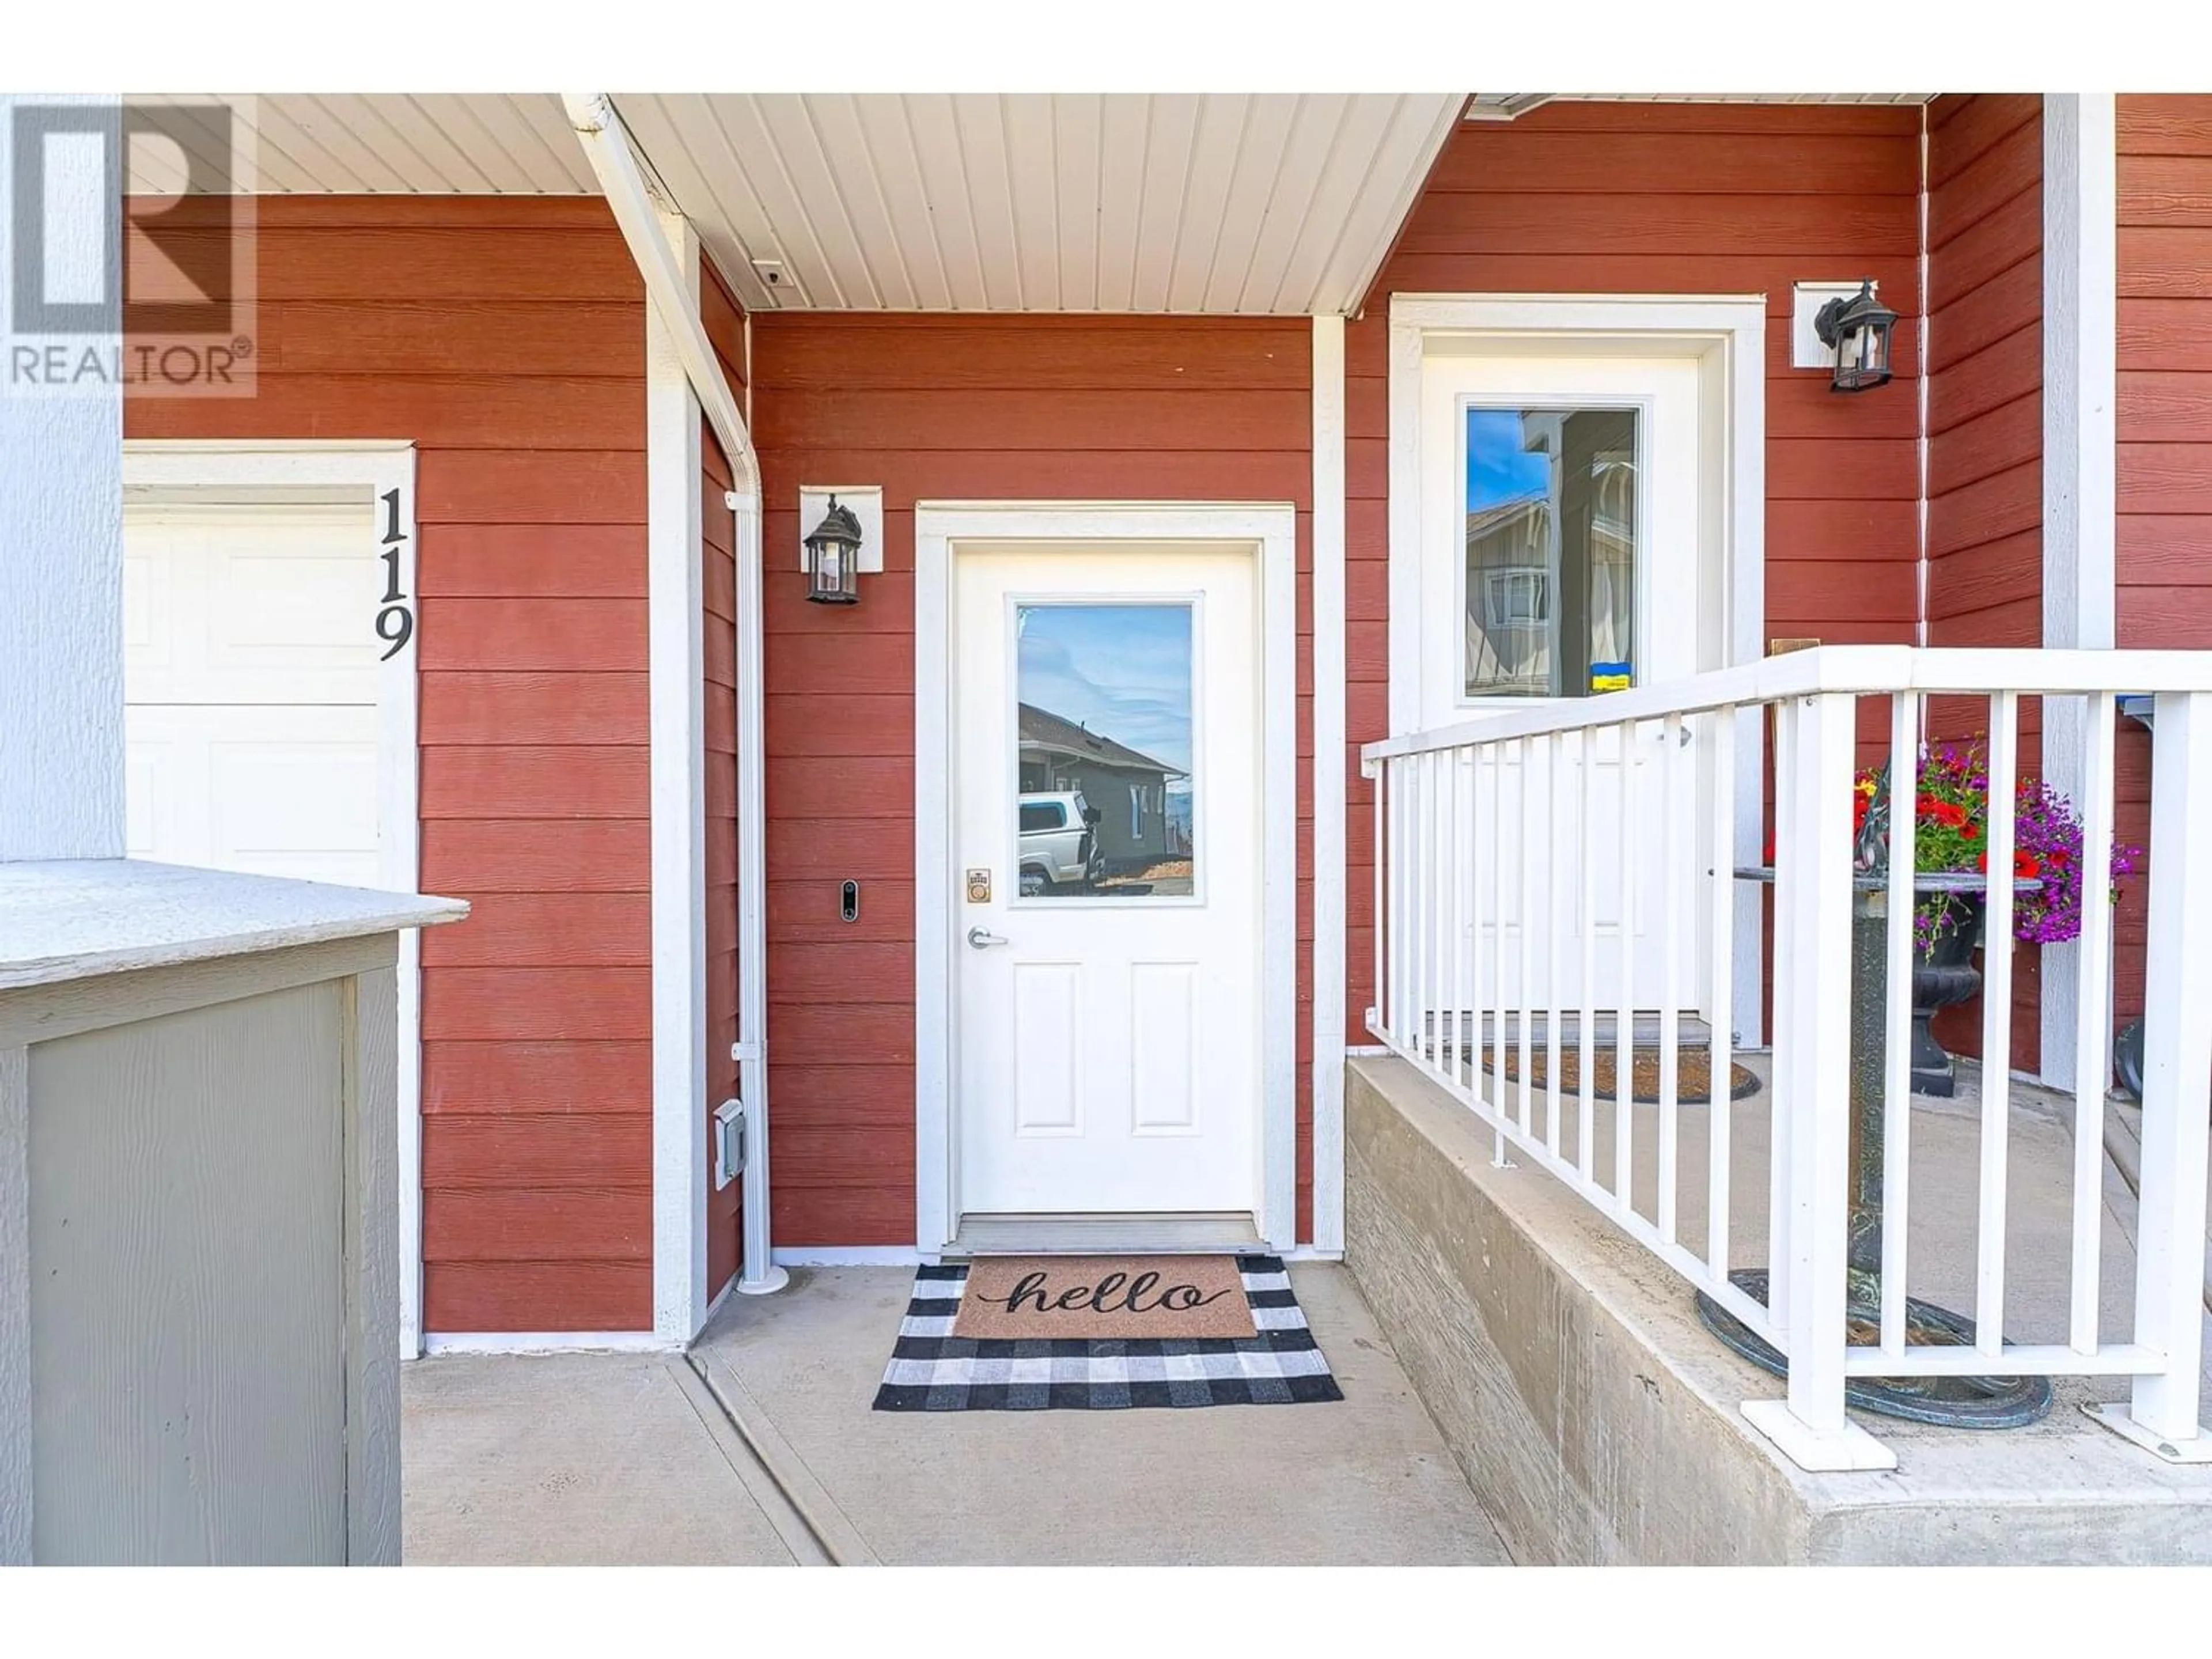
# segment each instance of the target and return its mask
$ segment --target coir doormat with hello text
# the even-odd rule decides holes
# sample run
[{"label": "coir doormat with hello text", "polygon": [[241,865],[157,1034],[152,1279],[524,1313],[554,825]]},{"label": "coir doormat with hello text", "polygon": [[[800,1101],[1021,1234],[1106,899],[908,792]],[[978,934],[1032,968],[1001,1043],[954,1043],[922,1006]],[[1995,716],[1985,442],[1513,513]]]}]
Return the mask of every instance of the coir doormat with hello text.
[{"label": "coir doormat with hello text", "polygon": [[1337,1401],[1342,1398],[1277,1256],[994,1257],[921,1269],[874,1407],[882,1411],[1101,1409]]}]

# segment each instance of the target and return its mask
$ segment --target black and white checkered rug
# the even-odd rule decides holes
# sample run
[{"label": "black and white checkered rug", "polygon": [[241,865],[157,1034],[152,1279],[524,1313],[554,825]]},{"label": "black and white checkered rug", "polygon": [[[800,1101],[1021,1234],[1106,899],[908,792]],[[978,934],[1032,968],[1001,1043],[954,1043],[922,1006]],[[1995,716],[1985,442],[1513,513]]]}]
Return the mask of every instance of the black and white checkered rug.
[{"label": "black and white checkered rug", "polygon": [[874,1407],[878,1411],[1103,1409],[1341,1401],[1343,1397],[1291,1290],[1284,1263],[1272,1255],[1238,1257],[1238,1266],[1258,1333],[1254,1338],[971,1340],[951,1334],[969,1270],[963,1265],[922,1266]]}]

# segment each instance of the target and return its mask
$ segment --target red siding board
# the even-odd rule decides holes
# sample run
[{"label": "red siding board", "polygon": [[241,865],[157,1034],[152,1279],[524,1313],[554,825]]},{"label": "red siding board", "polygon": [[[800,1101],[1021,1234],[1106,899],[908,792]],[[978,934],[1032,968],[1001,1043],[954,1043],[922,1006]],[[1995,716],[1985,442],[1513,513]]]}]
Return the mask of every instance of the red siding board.
[{"label": "red siding board", "polygon": [[649,896],[640,893],[483,894],[473,902],[470,916],[461,922],[424,931],[421,948],[424,966],[493,966],[650,965],[651,955]]},{"label": "red siding board", "polygon": [[[444,1261],[544,1262],[570,1260],[651,1261],[651,1190],[602,1187],[596,1189],[454,1188],[425,1189],[422,1222],[426,1257]],[[588,1254],[578,1247],[588,1239]]]},{"label": "red siding board", "polygon": [[540,1191],[569,1188],[592,1189],[603,1185],[607,1168],[650,1166],[652,1124],[648,1113],[527,1115],[503,1112],[483,1115],[441,1114],[427,1119],[422,1130],[422,1164],[425,1186],[459,1191],[485,1188],[515,1188]]},{"label": "red siding board", "polygon": [[646,660],[647,609],[643,599],[513,598],[509,599],[456,598],[423,607],[418,646],[422,668],[617,673],[638,669]]},{"label": "red siding board", "polygon": [[495,1117],[507,1109],[537,1115],[566,1112],[649,1115],[651,1108],[650,1041],[428,1041],[424,1045],[423,1112]]},{"label": "red siding board", "polygon": [[644,599],[647,593],[646,534],[642,525],[450,523],[422,526],[417,584],[422,598],[590,598]]},{"label": "red siding board", "polygon": [[[228,436],[319,439],[353,436],[363,432],[405,433],[428,448],[511,451],[643,449],[641,380],[534,378],[495,374],[477,375],[273,374],[263,369],[252,397],[239,399],[225,423]],[[134,412],[133,435],[155,438],[197,436],[205,428],[194,398],[152,399]],[[625,418],[634,407],[641,419]]]},{"label": "red siding board", "polygon": [[649,750],[635,744],[617,746],[425,748],[420,757],[421,817],[426,821],[438,818],[485,819],[646,817],[648,811]]},{"label": "red siding board", "polygon": [[424,1265],[424,1301],[437,1331],[483,1333],[544,1331],[548,1310],[556,1310],[564,1322],[550,1328],[587,1331],[623,1331],[649,1328],[653,1316],[651,1262],[596,1261],[430,1261]]},{"label": "red siding board", "polygon": [[497,744],[645,744],[647,741],[647,676],[643,672],[423,672],[419,680],[418,741],[424,746]]},{"label": "red siding board", "polygon": [[358,375],[377,374],[420,374],[427,364],[459,376],[590,376],[634,381],[641,371],[641,302],[474,299],[435,301],[264,300],[256,314],[256,348],[260,374]]},{"label": "red siding board", "polygon": [[649,887],[649,824],[642,816],[625,819],[524,820],[450,820],[426,822],[422,825],[421,882],[425,890],[464,896],[483,892],[646,891]]},{"label": "red siding board", "polygon": [[651,1032],[651,974],[649,967],[441,967],[424,971],[422,1030],[426,1041],[445,1038],[521,1042],[548,1040],[623,1040]]},{"label": "red siding board", "polygon": [[2212,156],[2212,99],[2203,94],[2130,95],[2119,100],[2117,112],[2118,142],[2121,155],[2131,156],[2172,155]]}]

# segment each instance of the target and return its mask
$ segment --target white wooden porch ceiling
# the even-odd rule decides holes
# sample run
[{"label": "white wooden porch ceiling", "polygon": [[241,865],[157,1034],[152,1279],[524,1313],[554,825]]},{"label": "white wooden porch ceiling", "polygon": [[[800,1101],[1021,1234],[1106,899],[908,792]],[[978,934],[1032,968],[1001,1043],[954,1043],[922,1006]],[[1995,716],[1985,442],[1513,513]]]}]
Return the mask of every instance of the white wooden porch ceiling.
[{"label": "white wooden porch ceiling", "polygon": [[[748,308],[1301,314],[1349,311],[1357,305],[1461,112],[1496,118],[1555,94],[619,94],[614,101],[651,166]],[[286,94],[240,100],[257,139],[258,190],[279,193],[589,194],[597,187],[556,94]],[[1915,101],[1917,94],[1809,94],[1802,101]]]},{"label": "white wooden porch ceiling", "polygon": [[[1464,100],[1451,94],[1394,95],[619,95],[615,102],[643,150],[750,307],[913,310],[1289,313],[1350,310],[1381,259]],[[760,260],[774,261],[782,280],[766,283]]]},{"label": "white wooden porch ceiling", "polygon": [[[1395,95],[623,94],[614,100],[646,157],[749,308],[1307,313],[1355,306],[1465,100],[1456,93]],[[596,186],[556,95],[260,95],[245,104],[258,140],[258,189],[272,193],[592,194]]]}]

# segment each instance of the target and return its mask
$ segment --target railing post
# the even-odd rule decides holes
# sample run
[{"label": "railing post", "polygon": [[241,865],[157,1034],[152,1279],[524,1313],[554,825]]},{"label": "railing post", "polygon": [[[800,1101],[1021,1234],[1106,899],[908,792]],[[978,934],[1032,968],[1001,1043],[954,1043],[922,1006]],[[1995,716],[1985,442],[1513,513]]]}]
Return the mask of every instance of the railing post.
[{"label": "railing post", "polygon": [[1777,908],[1787,915],[1791,954],[1785,981],[1793,1008],[1774,1054],[1773,1112],[1788,1121],[1781,1191],[1786,1205],[1787,1244],[1780,1262],[1788,1281],[1782,1302],[1789,1362],[1787,1401],[1747,1401],[1743,1414],[1800,1466],[1810,1470],[1873,1470],[1895,1468],[1894,1454],[1846,1418],[1844,1404],[1848,1221],[1853,783],[1856,698],[1843,693],[1807,696],[1792,711],[1795,738],[1789,770],[1776,778],[1778,797],[1787,792],[1792,804],[1777,846]]},{"label": "railing post", "polygon": [[[2212,1093],[2212,864],[2203,856],[2203,825],[2212,822],[2212,692],[2160,693],[2154,702],[2148,910],[2136,1314],[2136,1342],[2163,1353],[2161,1370],[2136,1377],[2130,1406],[2090,1407],[2092,1416],[2170,1462],[2212,1462],[2212,1440],[2197,1424],[2204,1310],[2201,1300],[2207,1214],[2208,1098]],[[2102,878],[2094,869],[2083,871],[2084,885]],[[2102,897],[2086,891],[2085,906]]]}]

